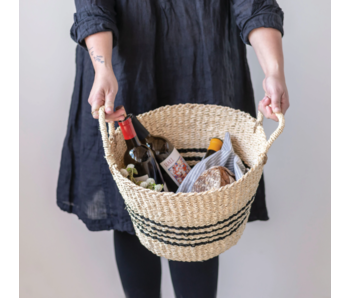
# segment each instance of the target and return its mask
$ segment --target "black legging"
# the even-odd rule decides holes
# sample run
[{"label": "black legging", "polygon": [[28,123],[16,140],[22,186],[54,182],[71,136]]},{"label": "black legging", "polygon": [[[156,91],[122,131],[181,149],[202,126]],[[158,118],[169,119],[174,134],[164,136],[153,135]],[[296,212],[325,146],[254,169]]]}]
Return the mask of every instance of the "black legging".
[{"label": "black legging", "polygon": [[[118,268],[123,288],[127,298],[157,298],[161,297],[160,293],[161,283],[161,262],[160,258],[145,248],[140,242],[137,236],[129,234],[125,232],[114,231],[114,238],[115,254]],[[169,261],[169,266],[175,294],[177,298],[215,298],[217,291],[218,269],[218,256],[209,260],[202,262],[187,262]]]}]

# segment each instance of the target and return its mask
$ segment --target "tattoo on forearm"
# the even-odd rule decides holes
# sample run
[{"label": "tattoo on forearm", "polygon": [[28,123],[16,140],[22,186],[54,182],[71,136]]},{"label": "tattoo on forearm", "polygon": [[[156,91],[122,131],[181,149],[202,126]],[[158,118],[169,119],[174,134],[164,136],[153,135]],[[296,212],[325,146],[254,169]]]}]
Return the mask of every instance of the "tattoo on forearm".
[{"label": "tattoo on forearm", "polygon": [[93,58],[91,59],[95,59],[93,60],[102,64],[104,64],[104,61],[103,56],[99,55],[96,55],[94,52],[93,47],[89,48],[91,49],[88,49],[89,52],[91,57]]}]

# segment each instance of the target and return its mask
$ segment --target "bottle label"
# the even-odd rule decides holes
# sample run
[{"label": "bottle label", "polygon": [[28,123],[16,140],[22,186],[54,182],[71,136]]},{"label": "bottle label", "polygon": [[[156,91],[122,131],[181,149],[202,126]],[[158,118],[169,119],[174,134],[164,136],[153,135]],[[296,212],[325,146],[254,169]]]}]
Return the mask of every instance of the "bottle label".
[{"label": "bottle label", "polygon": [[184,159],[175,148],[174,148],[171,154],[162,162],[160,164],[166,172],[173,180],[176,184],[178,186],[180,185],[190,171],[191,169]]}]

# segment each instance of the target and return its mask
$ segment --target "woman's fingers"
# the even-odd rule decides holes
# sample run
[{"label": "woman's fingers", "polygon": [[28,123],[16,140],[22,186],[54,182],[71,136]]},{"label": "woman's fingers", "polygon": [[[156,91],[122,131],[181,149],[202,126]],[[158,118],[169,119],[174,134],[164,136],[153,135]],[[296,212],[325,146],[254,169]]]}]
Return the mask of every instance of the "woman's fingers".
[{"label": "woman's fingers", "polygon": [[118,119],[122,117],[122,119],[123,121],[126,116],[127,116],[126,113],[124,106],[120,105],[122,106],[117,106],[114,113],[115,113],[116,118],[118,118]]},{"label": "woman's fingers", "polygon": [[[121,113],[122,115],[122,111],[119,111],[115,116],[113,112],[115,97],[116,96],[116,92],[111,92],[106,95],[104,91],[102,89],[99,94],[90,95],[90,97],[88,101],[90,103],[91,107],[91,111],[93,118],[98,119],[99,117],[99,109],[101,106],[105,106],[106,118],[106,120],[112,120],[118,117],[118,119]],[[108,116],[112,116],[113,117],[108,117]]]},{"label": "woman's fingers", "polygon": [[126,114],[124,107],[122,106],[117,107],[115,112],[113,112],[114,107],[113,108],[115,95],[111,95],[106,97],[107,98],[106,103],[102,96],[91,95],[91,96],[88,101],[90,103],[91,107],[91,111],[93,118],[98,119],[99,117],[99,108],[104,105],[105,107],[105,112],[107,108],[108,109],[112,111],[112,112],[107,113],[106,114],[105,118],[107,122],[112,122],[125,120]]},{"label": "woman's fingers", "polygon": [[262,101],[261,104],[259,102],[259,109],[263,112],[266,117],[273,120],[278,121],[277,116],[273,113],[281,113],[281,111],[284,115],[289,107],[289,102],[288,93],[285,82],[284,76],[279,75],[275,75],[271,76],[267,76],[263,81],[263,88],[265,91],[265,95],[271,99],[267,105],[266,101]]},{"label": "woman's fingers", "polygon": [[110,122],[113,121],[113,122],[117,121],[121,121],[125,119],[126,115],[126,114],[125,110],[123,106],[120,106],[116,108],[116,111],[111,114],[106,114],[106,121]]},{"label": "woman's fingers", "polygon": [[111,122],[122,121],[126,118],[124,117],[126,116],[118,114],[115,112],[109,115],[107,113],[105,118],[107,122]]},{"label": "woman's fingers", "polygon": [[259,109],[263,114],[266,118],[271,119],[278,122],[278,118],[277,117],[273,112],[272,107],[270,106],[272,102],[271,100],[272,99],[267,96],[265,96],[259,103]]},{"label": "woman's fingers", "polygon": [[276,92],[270,95],[271,101],[271,107],[273,112],[276,113],[280,113],[281,111],[281,100],[282,94],[280,94]]},{"label": "woman's fingers", "polygon": [[106,95],[105,100],[105,111],[107,115],[109,115],[113,113],[114,105],[115,98],[117,93],[117,90],[114,90],[112,91]]},{"label": "woman's fingers", "polygon": [[89,103],[91,104],[91,112],[94,119],[98,119],[99,117],[99,108],[104,105],[104,101],[103,99],[99,97],[94,97],[96,98],[89,99]]}]

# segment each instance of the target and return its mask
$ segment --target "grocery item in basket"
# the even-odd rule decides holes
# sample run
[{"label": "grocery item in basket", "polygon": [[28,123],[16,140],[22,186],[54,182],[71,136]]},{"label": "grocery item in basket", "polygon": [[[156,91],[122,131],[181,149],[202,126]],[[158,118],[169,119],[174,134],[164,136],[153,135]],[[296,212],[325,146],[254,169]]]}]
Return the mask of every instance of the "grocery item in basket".
[{"label": "grocery item in basket", "polygon": [[160,168],[169,191],[176,192],[179,186],[185,178],[191,169],[187,163],[170,141],[164,137],[151,135],[149,132],[134,115],[130,115],[136,132],[141,142],[151,148],[155,156],[157,161],[160,165]]},{"label": "grocery item in basket", "polygon": [[206,153],[204,157],[202,158],[204,159],[210,156],[220,150],[222,146],[223,142],[220,138],[215,138],[217,137],[210,139],[210,143]]},{"label": "grocery item in basket", "polygon": [[207,191],[213,189],[217,189],[228,184],[235,182],[235,176],[231,171],[224,167],[220,166],[214,166],[203,172],[196,181],[193,186],[192,191],[193,192],[202,192]]},{"label": "grocery item in basket", "polygon": [[122,175],[123,176],[127,178],[131,181],[140,186],[144,188],[147,188],[156,191],[162,191],[164,187],[162,184],[155,184],[155,180],[152,178],[148,178],[148,179],[144,181],[140,180],[136,180],[138,179],[133,176],[138,174],[138,172],[134,166],[133,164],[129,164],[126,168],[127,169],[121,169],[120,172]]},{"label": "grocery item in basket", "polygon": [[224,142],[221,149],[215,153],[199,162],[199,163],[195,165],[182,183],[176,193],[183,192],[191,192],[194,184],[200,175],[206,170],[214,166],[221,166],[225,167],[231,171],[235,174],[235,179],[238,181],[247,171],[240,158],[234,151],[232,146],[230,134],[227,131],[225,134]]},{"label": "grocery item in basket", "polygon": [[130,165],[133,165],[135,170],[136,170],[133,174],[133,179],[137,182],[143,182],[150,178],[154,178],[155,184],[160,184],[164,185],[164,190],[167,190],[166,186],[164,182],[162,174],[151,149],[141,143],[136,133],[129,114],[123,121],[118,122],[125,140],[127,147],[127,149],[124,155],[124,164],[130,168],[134,168]]}]

